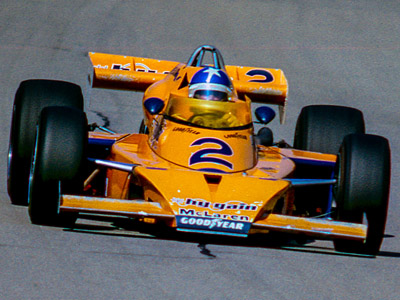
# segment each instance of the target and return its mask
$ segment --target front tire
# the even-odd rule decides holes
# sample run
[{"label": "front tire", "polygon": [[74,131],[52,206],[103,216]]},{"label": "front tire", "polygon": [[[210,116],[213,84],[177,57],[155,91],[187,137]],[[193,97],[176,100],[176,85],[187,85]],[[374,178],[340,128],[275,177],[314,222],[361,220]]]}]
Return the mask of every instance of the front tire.
[{"label": "front tire", "polygon": [[43,109],[39,119],[34,152],[29,180],[28,210],[32,224],[56,224],[61,220],[63,220],[63,216],[59,214],[59,198],[61,193],[66,191],[76,193],[82,190],[83,184],[79,177],[82,172],[85,161],[88,135],[87,128],[87,122],[85,114],[81,111],[70,107],[48,107]]},{"label": "front tire", "polygon": [[35,142],[36,123],[43,108],[49,106],[68,106],[77,108],[83,112],[83,98],[81,88],[77,85],[68,82],[48,80],[26,80],[21,83],[16,93],[13,108],[10,136],[9,144],[8,163],[8,178],[7,182],[8,192],[11,202],[18,205],[26,205],[27,202],[30,164]]},{"label": "front tire", "polygon": [[390,148],[388,140],[380,136],[361,134],[354,134],[346,137],[343,142],[338,156],[337,169],[338,184],[336,188],[337,220],[349,222],[362,223],[366,219],[368,224],[367,237],[365,243],[343,240],[338,240],[334,241],[336,251],[374,255],[378,254],[384,235],[387,213],[389,197],[390,177]]}]

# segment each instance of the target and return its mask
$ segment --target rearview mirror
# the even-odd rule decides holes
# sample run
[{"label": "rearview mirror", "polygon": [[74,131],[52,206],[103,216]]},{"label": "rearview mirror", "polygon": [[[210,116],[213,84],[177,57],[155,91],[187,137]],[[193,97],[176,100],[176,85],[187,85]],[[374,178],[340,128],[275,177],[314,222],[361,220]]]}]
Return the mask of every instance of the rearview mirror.
[{"label": "rearview mirror", "polygon": [[163,102],[160,98],[152,97],[147,99],[146,99],[144,103],[144,106],[149,113],[153,115],[158,113],[161,112],[164,107],[164,100]]},{"label": "rearview mirror", "polygon": [[267,124],[271,122],[274,118],[276,114],[274,110],[269,107],[265,106],[259,106],[255,111],[255,115],[258,121],[263,124]]}]

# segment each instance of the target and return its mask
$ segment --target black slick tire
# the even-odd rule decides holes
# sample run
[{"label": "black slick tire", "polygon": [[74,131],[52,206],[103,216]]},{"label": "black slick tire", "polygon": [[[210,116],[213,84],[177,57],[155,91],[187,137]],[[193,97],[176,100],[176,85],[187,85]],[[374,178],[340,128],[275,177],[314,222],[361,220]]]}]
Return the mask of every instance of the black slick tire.
[{"label": "black slick tire", "polygon": [[344,137],[349,134],[356,133],[365,133],[365,126],[362,112],[354,108],[341,106],[325,105],[311,105],[303,108],[298,118],[295,131],[294,144],[294,148],[302,150],[333,154],[337,154]]},{"label": "black slick tire", "polygon": [[367,221],[368,227],[367,234],[367,238],[365,242],[360,242],[345,240],[338,240],[334,241],[336,251],[374,255],[378,254],[384,235],[387,213],[389,197],[391,154],[388,140],[380,136],[361,134],[354,134],[346,136],[340,149],[337,166],[338,166],[337,175],[338,183],[335,189],[337,208],[337,220],[342,221],[360,223]]},{"label": "black slick tire", "polygon": [[26,205],[27,201],[29,173],[31,158],[33,152],[37,120],[43,108],[49,106],[67,106],[74,107],[82,111],[84,103],[81,88],[77,85],[68,82],[48,80],[26,80],[21,83],[16,93],[13,108],[10,134],[8,158],[8,177],[7,181],[8,193],[13,204],[22,205]]},{"label": "black slick tire", "polygon": [[[295,131],[294,142],[294,149],[331,154],[337,154],[344,137],[349,134],[365,132],[365,126],[362,112],[354,108],[341,106],[327,105],[311,105],[303,108],[298,118]],[[312,186],[297,188],[295,194],[298,210],[300,215],[309,216],[317,216],[326,213],[330,208],[331,186]],[[324,178],[328,179],[332,177],[333,169],[326,167],[296,164],[296,176],[300,178]]]},{"label": "black slick tire", "polygon": [[31,221],[35,224],[56,225],[67,220],[67,215],[59,215],[59,197],[62,192],[78,193],[83,189],[83,181],[79,178],[84,168],[87,148],[87,142],[88,136],[86,115],[80,110],[70,107],[47,107],[42,110],[37,128],[35,147],[30,173],[29,182],[28,209]]}]

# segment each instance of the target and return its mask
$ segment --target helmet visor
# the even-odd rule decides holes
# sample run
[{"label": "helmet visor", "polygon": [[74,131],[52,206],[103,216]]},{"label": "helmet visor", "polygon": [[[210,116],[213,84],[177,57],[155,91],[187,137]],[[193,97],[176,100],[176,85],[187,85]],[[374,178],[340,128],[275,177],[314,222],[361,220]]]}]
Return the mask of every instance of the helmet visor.
[{"label": "helmet visor", "polygon": [[228,94],[225,92],[218,91],[212,90],[198,90],[194,93],[193,98],[206,100],[221,101],[228,101]]}]

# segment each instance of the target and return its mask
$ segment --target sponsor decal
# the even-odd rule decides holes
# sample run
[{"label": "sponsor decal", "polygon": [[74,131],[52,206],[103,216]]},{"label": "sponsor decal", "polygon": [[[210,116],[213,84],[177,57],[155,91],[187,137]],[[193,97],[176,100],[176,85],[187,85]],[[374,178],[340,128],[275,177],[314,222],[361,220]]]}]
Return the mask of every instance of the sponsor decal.
[{"label": "sponsor decal", "polygon": [[[155,73],[159,73],[158,70],[154,70],[150,69],[151,68],[146,65],[142,63],[135,63],[135,70],[139,72]],[[162,74],[168,74],[169,72],[170,71],[166,71],[162,72]]]},{"label": "sponsor decal", "polygon": [[174,127],[172,131],[176,132],[189,133],[197,135],[201,133],[197,131],[190,128],[176,127]]},{"label": "sponsor decal", "polygon": [[108,69],[108,65],[103,66],[99,64],[100,65],[95,65],[94,68],[104,69]]},{"label": "sponsor decal", "polygon": [[223,136],[226,138],[236,138],[240,139],[247,140],[247,136],[246,135],[238,134],[240,133],[235,133],[233,134],[227,134]]},{"label": "sponsor decal", "polygon": [[146,65],[142,63],[135,63],[135,65],[136,71],[140,72],[157,73],[157,70],[152,70]]},{"label": "sponsor decal", "polygon": [[112,67],[113,70],[120,70],[129,71],[131,70],[130,65],[132,64],[128,63],[124,65],[120,64],[113,64]]},{"label": "sponsor decal", "polygon": [[185,199],[174,197],[171,199],[172,203],[178,204],[180,206],[193,206],[201,208],[206,208],[215,211],[233,210],[240,211],[256,211],[258,207],[253,204],[244,203],[240,201],[234,200],[223,203],[214,202],[210,202],[202,199],[197,199],[187,198]]},{"label": "sponsor decal", "polygon": [[180,216],[176,216],[177,224],[177,228],[185,228],[189,229],[206,231],[215,232],[220,232],[242,234],[247,234],[252,224],[248,222],[230,221],[221,219],[217,219],[198,217]]},{"label": "sponsor decal", "polygon": [[242,216],[229,214],[225,214],[217,213],[206,211],[197,211],[193,209],[188,209],[180,208],[179,211],[179,215],[188,216],[204,217],[209,218],[238,221],[250,221],[250,217],[248,216]]}]

